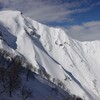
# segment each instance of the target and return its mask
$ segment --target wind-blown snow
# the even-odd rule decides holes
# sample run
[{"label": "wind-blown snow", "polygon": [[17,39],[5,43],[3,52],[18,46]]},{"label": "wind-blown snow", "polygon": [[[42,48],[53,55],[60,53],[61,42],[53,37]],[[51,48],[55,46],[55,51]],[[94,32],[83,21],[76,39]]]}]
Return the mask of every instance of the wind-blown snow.
[{"label": "wind-blown snow", "polygon": [[[53,77],[54,78],[61,80],[65,85],[66,86],[66,90],[70,90],[70,92],[88,100],[100,100],[100,66],[100,41],[95,41],[87,42],[89,41],[84,42],[80,42],[69,37],[62,29],[50,27],[41,24],[29,18],[26,18],[21,12],[17,11],[1,11],[0,14],[0,35],[3,39],[0,39],[0,48],[2,48],[8,50],[14,54],[19,53],[25,57],[31,64],[37,68],[45,69],[51,76],[51,81]],[[67,80],[64,79],[67,77]]]}]

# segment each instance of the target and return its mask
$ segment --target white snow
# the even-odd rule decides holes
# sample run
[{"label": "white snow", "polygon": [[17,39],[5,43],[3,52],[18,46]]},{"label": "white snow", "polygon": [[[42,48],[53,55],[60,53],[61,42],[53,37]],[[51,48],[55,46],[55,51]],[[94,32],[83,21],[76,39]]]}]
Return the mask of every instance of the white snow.
[{"label": "white snow", "polygon": [[[100,66],[100,41],[93,41],[87,42],[89,41],[81,42],[73,39],[66,34],[62,29],[50,27],[41,24],[29,18],[28,18],[21,14],[21,12],[17,11],[1,11],[0,14],[0,32],[2,32],[4,40],[8,42],[4,44],[1,39],[0,42],[0,48],[9,49],[11,53],[18,52],[26,57],[25,58],[31,63],[31,64],[37,68],[41,67],[45,69],[51,76],[51,78],[55,78],[60,80],[65,84],[66,88],[66,90],[70,90],[70,92],[88,100],[100,100]],[[70,78],[71,79],[64,80],[66,76]]]}]

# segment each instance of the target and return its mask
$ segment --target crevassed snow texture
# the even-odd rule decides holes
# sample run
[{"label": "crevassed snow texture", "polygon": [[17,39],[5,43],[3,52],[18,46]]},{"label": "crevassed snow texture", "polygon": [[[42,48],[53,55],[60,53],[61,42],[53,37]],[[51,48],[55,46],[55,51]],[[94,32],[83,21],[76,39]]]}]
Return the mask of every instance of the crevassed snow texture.
[{"label": "crevassed snow texture", "polygon": [[[10,51],[11,53],[16,54],[17,52],[24,56],[31,64],[37,68],[42,68],[46,70],[51,76],[51,78],[55,78],[60,80],[65,84],[66,88],[66,90],[70,90],[70,92],[88,100],[100,100],[100,60],[100,41],[95,41],[87,42],[89,41],[84,42],[80,42],[71,38],[62,30],[58,28],[49,27],[41,24],[29,18],[26,18],[21,12],[17,11],[1,11],[0,14],[0,48],[2,48]],[[65,80],[66,76],[68,78]]]}]

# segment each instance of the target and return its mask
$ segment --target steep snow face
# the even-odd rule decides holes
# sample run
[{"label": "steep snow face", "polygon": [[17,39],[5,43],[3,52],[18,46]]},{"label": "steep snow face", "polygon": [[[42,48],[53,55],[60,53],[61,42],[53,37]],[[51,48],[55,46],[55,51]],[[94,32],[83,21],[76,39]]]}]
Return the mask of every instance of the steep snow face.
[{"label": "steep snow face", "polygon": [[80,42],[71,38],[62,30],[58,28],[54,28],[43,25],[29,18],[26,18],[21,12],[17,11],[4,11],[0,12],[0,38],[1,36],[0,44],[0,48],[2,48],[6,49],[15,54],[19,53],[25,57],[31,64],[37,68],[40,68],[44,70],[51,75],[51,81],[54,77],[57,81],[58,79],[64,83],[66,91],[70,91],[70,92],[88,100],[100,100],[100,77],[99,79],[100,71],[100,60],[99,62],[100,56],[100,41],[84,42]]}]

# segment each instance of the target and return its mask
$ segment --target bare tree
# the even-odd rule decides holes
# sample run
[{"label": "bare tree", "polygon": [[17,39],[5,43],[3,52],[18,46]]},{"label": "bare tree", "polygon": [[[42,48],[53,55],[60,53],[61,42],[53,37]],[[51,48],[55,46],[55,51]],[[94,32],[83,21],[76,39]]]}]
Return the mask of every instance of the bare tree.
[{"label": "bare tree", "polygon": [[53,83],[55,83],[56,79],[54,78],[52,79]]},{"label": "bare tree", "polygon": [[60,88],[65,89],[65,85],[61,80],[57,79],[56,82],[57,80],[57,84]]},{"label": "bare tree", "polygon": [[6,89],[5,85],[6,75],[6,69],[2,67],[0,67],[0,83],[3,87],[5,91],[5,87]]},{"label": "bare tree", "polygon": [[43,73],[44,77],[45,77],[49,80],[50,80],[50,76],[44,69]]},{"label": "bare tree", "polygon": [[6,70],[6,79],[7,77],[6,82],[6,92],[9,93],[9,96],[12,97],[12,93],[18,89],[19,87],[20,89],[21,83],[21,79],[20,75],[21,67],[21,62],[18,60],[16,60],[16,57],[12,59],[12,61],[8,66]]},{"label": "bare tree", "polygon": [[31,73],[32,65],[28,63],[27,66],[27,70],[26,77],[26,81],[28,81],[31,76]]},{"label": "bare tree", "polygon": [[41,69],[37,69],[39,75],[43,76],[43,71]]},{"label": "bare tree", "polygon": [[32,92],[29,88],[23,87],[21,91],[22,99],[23,100],[25,100],[29,98],[32,98]]},{"label": "bare tree", "polygon": [[12,96],[12,92],[20,87],[21,81],[21,79],[19,73],[20,71],[18,67],[20,67],[16,64],[14,63],[8,68],[0,67],[0,79],[2,83],[4,90],[5,91],[10,94],[9,95],[11,98]]}]

